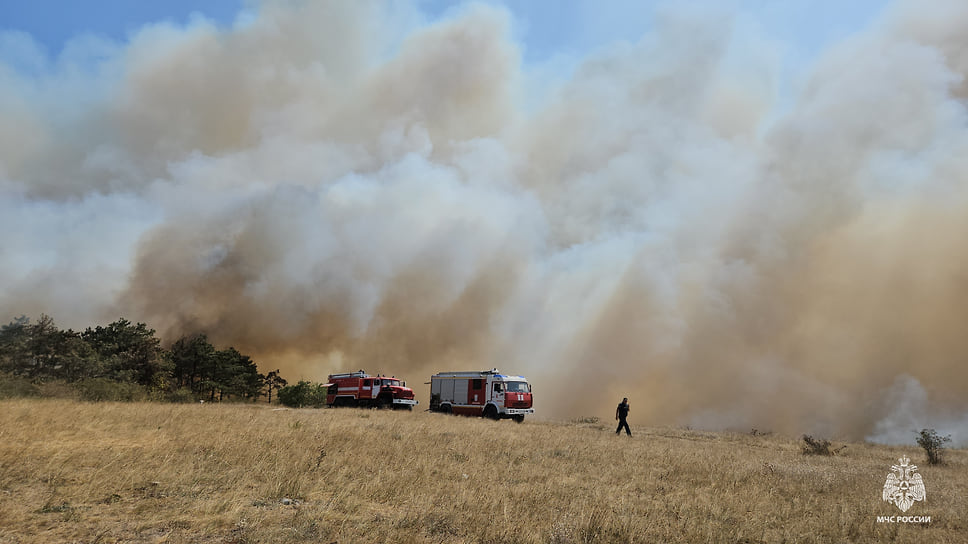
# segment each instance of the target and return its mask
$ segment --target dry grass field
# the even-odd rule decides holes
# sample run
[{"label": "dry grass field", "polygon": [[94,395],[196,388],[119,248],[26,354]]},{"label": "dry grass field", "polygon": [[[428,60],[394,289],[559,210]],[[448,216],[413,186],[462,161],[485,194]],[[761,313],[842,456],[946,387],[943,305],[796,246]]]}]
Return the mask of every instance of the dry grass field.
[{"label": "dry grass field", "polygon": [[[821,543],[863,542],[968,543],[968,452],[949,451],[947,466],[927,466],[920,448],[849,444],[834,457],[803,456],[798,438],[633,427],[634,437],[614,436],[611,421],[580,423],[497,422],[427,413],[349,409],[291,410],[258,405],[89,404],[63,400],[10,400],[0,402],[0,543],[89,543],[482,542],[628,542]],[[878,523],[875,516],[902,514],[879,497],[888,471],[903,453],[919,465],[927,490],[927,501],[915,504],[906,514],[931,517],[930,523]]]}]

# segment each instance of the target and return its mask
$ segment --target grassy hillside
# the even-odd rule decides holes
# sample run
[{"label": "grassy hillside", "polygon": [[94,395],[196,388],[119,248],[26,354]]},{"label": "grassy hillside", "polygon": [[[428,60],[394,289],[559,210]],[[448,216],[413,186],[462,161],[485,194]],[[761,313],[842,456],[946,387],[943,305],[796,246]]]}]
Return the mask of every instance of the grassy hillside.
[{"label": "grassy hillside", "polygon": [[[833,457],[804,456],[797,438],[633,427],[634,437],[615,436],[610,423],[496,422],[435,414],[349,409],[291,410],[252,405],[89,404],[58,400],[10,400],[0,402],[0,543],[375,542],[743,542],[900,542],[963,543],[968,532],[968,452],[950,451],[947,466],[927,466],[920,448],[850,444]],[[929,524],[876,523],[875,516],[902,514],[880,497],[886,474],[903,453],[921,468],[928,500],[914,505],[906,514],[932,517]]]}]

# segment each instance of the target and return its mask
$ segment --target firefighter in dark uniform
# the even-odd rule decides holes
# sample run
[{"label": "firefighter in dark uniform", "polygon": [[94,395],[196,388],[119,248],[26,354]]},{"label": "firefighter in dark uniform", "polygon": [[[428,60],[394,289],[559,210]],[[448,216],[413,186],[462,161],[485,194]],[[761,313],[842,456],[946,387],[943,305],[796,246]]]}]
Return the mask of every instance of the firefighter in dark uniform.
[{"label": "firefighter in dark uniform", "polygon": [[623,398],[622,402],[617,406],[615,419],[619,421],[619,424],[616,430],[616,435],[620,434],[623,426],[628,436],[631,436],[631,432],[627,421],[627,417],[629,410],[628,398]]}]

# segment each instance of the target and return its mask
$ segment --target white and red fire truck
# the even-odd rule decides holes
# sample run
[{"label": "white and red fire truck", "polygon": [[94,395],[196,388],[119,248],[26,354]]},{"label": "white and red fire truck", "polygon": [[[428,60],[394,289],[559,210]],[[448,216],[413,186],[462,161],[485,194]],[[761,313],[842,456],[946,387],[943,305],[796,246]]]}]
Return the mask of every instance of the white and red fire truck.
[{"label": "white and red fire truck", "polygon": [[413,389],[406,387],[406,383],[394,377],[388,377],[380,375],[370,376],[364,370],[354,372],[329,375],[328,381],[327,401],[327,406],[369,406],[382,408],[386,407],[410,409],[419,402],[414,399]]},{"label": "white and red fire truck", "polygon": [[485,417],[493,419],[511,418],[520,423],[524,420],[525,414],[533,414],[531,386],[523,376],[502,375],[496,368],[488,371],[468,372],[442,372],[431,376],[431,390],[430,411]]}]

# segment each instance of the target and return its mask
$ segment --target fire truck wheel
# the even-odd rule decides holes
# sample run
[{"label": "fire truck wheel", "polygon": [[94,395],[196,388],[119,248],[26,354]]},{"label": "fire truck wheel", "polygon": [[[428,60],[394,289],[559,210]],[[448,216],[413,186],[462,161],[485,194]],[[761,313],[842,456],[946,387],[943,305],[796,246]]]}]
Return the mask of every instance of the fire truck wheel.
[{"label": "fire truck wheel", "polygon": [[380,409],[386,409],[389,405],[387,398],[383,397],[379,397],[377,401],[377,408]]},{"label": "fire truck wheel", "polygon": [[440,412],[447,414],[449,414],[452,412],[451,405],[447,404],[440,406]]},{"label": "fire truck wheel", "polygon": [[517,423],[523,423],[525,416],[523,415],[515,415],[511,418]]},{"label": "fire truck wheel", "polygon": [[483,417],[494,420],[497,420],[499,416],[496,407],[493,405],[488,405],[485,409],[483,413]]}]

